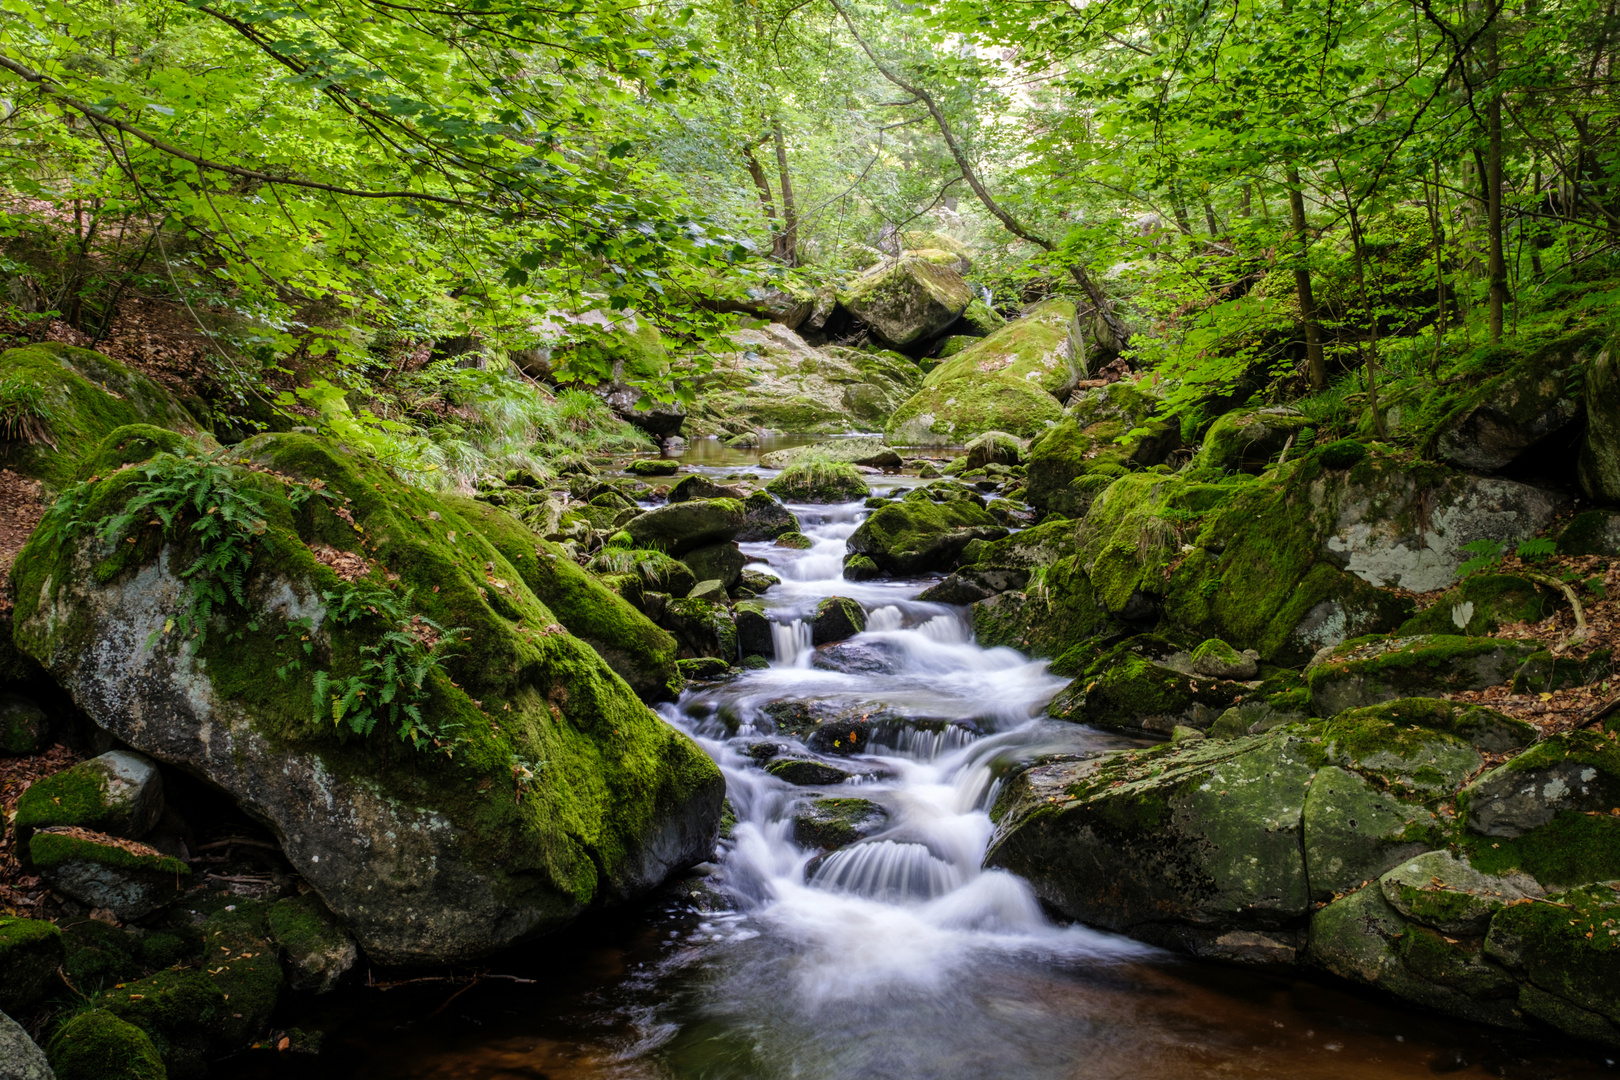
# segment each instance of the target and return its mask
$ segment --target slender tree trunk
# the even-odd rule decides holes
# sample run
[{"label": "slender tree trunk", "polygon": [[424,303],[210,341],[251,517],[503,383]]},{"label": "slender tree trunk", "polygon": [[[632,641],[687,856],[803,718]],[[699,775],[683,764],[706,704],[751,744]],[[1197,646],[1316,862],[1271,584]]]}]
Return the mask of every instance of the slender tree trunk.
[{"label": "slender tree trunk", "polygon": [[1308,237],[1301,178],[1297,167],[1290,165],[1287,171],[1288,190],[1293,230],[1299,246],[1298,261],[1294,271],[1301,319],[1305,335],[1309,376],[1313,389],[1321,390],[1327,387],[1327,374],[1324,354],[1321,342],[1308,264]]},{"label": "slender tree trunk", "polygon": [[1204,211],[1207,230],[1211,238],[1217,238],[1220,233],[1216,216],[1212,206],[1206,197],[1202,199],[1202,207]]},{"label": "slender tree trunk", "polygon": [[743,152],[746,166],[757,192],[760,203],[772,235],[774,249],[777,233],[776,214],[772,190],[766,173],[754,152],[755,143],[744,145]]},{"label": "slender tree trunk", "polygon": [[1190,217],[1178,182],[1172,181],[1169,189],[1171,205],[1177,226],[1183,235],[1189,236],[1193,234]]},{"label": "slender tree trunk", "polygon": [[783,231],[781,235],[781,250],[776,253],[788,266],[797,265],[798,218],[789,169],[784,137],[781,122],[775,122],[772,133],[778,170],[783,213]]},{"label": "slender tree trunk", "polygon": [[1438,377],[1441,344],[1445,333],[1447,308],[1443,267],[1443,234],[1439,162],[1435,160],[1433,164],[1433,179],[1432,198],[1429,183],[1424,185],[1425,202],[1431,227],[1436,275],[1436,326],[1433,352],[1431,359],[1431,377]]},{"label": "slender tree trunk", "polygon": [[[1503,183],[1501,102],[1499,92],[1494,92],[1486,108],[1488,143],[1486,168],[1487,226],[1489,235],[1488,266],[1490,289],[1489,325],[1491,343],[1500,343],[1502,336],[1508,288],[1504,248],[1502,194]],[[1488,40],[1486,50],[1489,76],[1494,79],[1500,74],[1496,34],[1493,30]]]},{"label": "slender tree trunk", "polygon": [[1365,366],[1370,407],[1373,416],[1375,430],[1380,440],[1387,439],[1386,424],[1378,402],[1377,380],[1378,318],[1367,289],[1365,271],[1365,254],[1364,241],[1355,202],[1346,190],[1345,197],[1351,226],[1355,268],[1358,290],[1363,308],[1367,315],[1370,338],[1365,357]]},{"label": "slender tree trunk", "polygon": [[1247,219],[1252,216],[1252,193],[1253,185],[1246,181],[1241,188],[1240,203],[1238,212],[1240,217]]}]

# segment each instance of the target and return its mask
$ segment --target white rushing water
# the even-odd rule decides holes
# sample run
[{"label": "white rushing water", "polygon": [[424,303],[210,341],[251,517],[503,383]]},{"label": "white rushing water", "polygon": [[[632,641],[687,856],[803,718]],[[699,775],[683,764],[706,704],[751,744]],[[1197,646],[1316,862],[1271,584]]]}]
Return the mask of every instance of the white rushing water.
[{"label": "white rushing water", "polygon": [[[804,1004],[885,997],[899,988],[940,988],[984,954],[1041,953],[1109,960],[1143,955],[1147,949],[1126,939],[1049,922],[1026,881],[980,865],[994,830],[988,813],[1007,765],[1043,752],[1096,750],[1122,741],[1039,719],[1042,708],[1066,681],[1012,649],[977,646],[962,611],[913,599],[928,582],[845,582],[841,570],[846,541],[866,512],[859,503],[827,507],[792,506],[813,546],[804,551],[750,543],[743,550],[783,580],[764,596],[773,614],[774,663],[714,689],[690,694],[665,714],[697,739],[722,767],[738,822],[722,850],[722,879],[743,917],[734,924],[740,937],[766,936],[792,960],[775,978]],[[760,768],[764,742],[793,757],[817,757],[793,736],[781,734],[761,710],[775,702],[806,702],[821,717],[850,708],[880,720],[863,755],[823,759],[859,774],[843,784],[813,788],[791,786]],[[879,832],[829,854],[794,843],[794,810],[824,796],[859,797],[880,804],[888,815]],[[817,602],[832,595],[853,597],[867,610],[867,629],[841,648],[858,654],[857,670],[830,670],[812,646],[810,620]]]}]

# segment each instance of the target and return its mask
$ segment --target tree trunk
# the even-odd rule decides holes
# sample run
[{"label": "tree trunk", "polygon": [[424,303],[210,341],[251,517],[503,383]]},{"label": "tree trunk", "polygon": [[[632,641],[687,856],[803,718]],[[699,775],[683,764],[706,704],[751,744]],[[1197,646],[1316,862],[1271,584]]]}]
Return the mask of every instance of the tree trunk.
[{"label": "tree trunk", "polygon": [[746,165],[753,183],[758,193],[758,197],[772,236],[774,249],[777,234],[776,215],[772,192],[767,175],[753,151],[756,144],[748,144],[743,147],[743,153]]},{"label": "tree trunk", "polygon": [[1447,310],[1443,269],[1443,234],[1439,161],[1435,160],[1433,164],[1433,193],[1431,201],[1429,184],[1424,184],[1425,202],[1431,227],[1436,275],[1436,326],[1434,346],[1431,361],[1431,377],[1438,377],[1441,345],[1445,332]]},{"label": "tree trunk", "polygon": [[798,218],[788,164],[785,142],[781,123],[773,124],[772,135],[777,163],[783,211],[783,228],[780,247],[774,254],[789,266],[797,265],[797,238]]},{"label": "tree trunk", "polygon": [[1294,271],[1301,319],[1305,335],[1309,376],[1313,389],[1321,390],[1327,387],[1326,364],[1318,326],[1308,263],[1308,244],[1307,225],[1301,180],[1298,168],[1290,165],[1287,171],[1288,188],[1293,230],[1299,246],[1298,261]]},{"label": "tree trunk", "polygon": [[[1486,165],[1487,225],[1489,236],[1488,269],[1490,288],[1489,326],[1491,343],[1500,343],[1502,336],[1508,289],[1504,248],[1502,194],[1503,181],[1501,104],[1499,91],[1494,91],[1487,105],[1488,144]],[[1488,39],[1486,52],[1489,76],[1494,80],[1499,74],[1499,61],[1496,36],[1494,30]]]},{"label": "tree trunk", "polygon": [[1208,232],[1211,238],[1218,238],[1220,231],[1215,213],[1206,196],[1202,201],[1202,206],[1204,213]]}]

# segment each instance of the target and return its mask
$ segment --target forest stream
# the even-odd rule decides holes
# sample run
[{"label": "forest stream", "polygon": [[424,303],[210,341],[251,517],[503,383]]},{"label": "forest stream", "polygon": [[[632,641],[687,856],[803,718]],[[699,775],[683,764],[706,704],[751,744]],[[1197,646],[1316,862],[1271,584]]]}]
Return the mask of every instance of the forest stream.
[{"label": "forest stream", "polygon": [[[410,982],[380,993],[355,987],[286,1022],[327,1031],[318,1075],[363,1080],[665,1078],[676,1080],[835,1080],[882,1077],[1032,1080],[1121,1077],[1386,1078],[1447,1075],[1575,1078],[1612,1075],[1612,1061],[1565,1056],[1569,1048],[1402,1009],[1328,982],[1203,964],[1115,935],[1051,921],[1023,879],[982,867],[1000,775],[1018,762],[1065,753],[1080,756],[1142,742],[1040,717],[1045,704],[1066,682],[1012,649],[978,647],[960,608],[914,600],[934,578],[847,582],[840,571],[845,542],[867,511],[855,504],[790,506],[814,544],[807,551],[745,543],[744,553],[783,580],[765,596],[775,619],[777,658],[768,668],[690,690],[661,713],[699,742],[723,769],[736,821],[713,863],[637,913],[618,912],[494,961],[479,983]],[[818,753],[753,722],[764,705],[789,699],[881,716],[862,754]],[[827,855],[794,841],[795,813],[820,796],[868,799],[887,815],[858,842]],[[867,629],[815,664],[807,618],[821,598],[853,597],[868,611]],[[832,786],[793,785],[765,773],[756,762],[787,742],[792,757],[815,758],[855,774]],[[741,467],[759,472],[756,453],[696,444],[687,465],[718,478]],[[310,1076],[311,1064],[283,1065],[256,1057],[253,1076]],[[876,493],[916,483],[913,476],[872,476]]]}]

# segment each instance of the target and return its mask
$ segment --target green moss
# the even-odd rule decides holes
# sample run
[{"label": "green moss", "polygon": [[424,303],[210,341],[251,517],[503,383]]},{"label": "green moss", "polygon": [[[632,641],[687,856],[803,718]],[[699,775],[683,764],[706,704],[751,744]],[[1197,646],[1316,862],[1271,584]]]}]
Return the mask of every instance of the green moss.
[{"label": "green moss", "polygon": [[1064,396],[1081,375],[1073,351],[1075,305],[1069,300],[1054,298],[1038,304],[1021,318],[1005,325],[959,352],[935,368],[923,381],[924,388],[955,380],[1011,379],[1037,386],[1052,397]]},{"label": "green moss", "polygon": [[1585,555],[1612,556],[1620,554],[1620,513],[1605,508],[1586,511],[1576,516],[1559,536],[1558,545],[1559,553],[1565,555]]},{"label": "green moss", "polygon": [[913,499],[909,498],[884,507],[871,514],[847,540],[846,576],[850,558],[864,555],[882,569],[896,574],[947,568],[971,539],[995,539],[1005,535],[1005,531],[986,510],[969,500],[935,502],[925,497]]},{"label": "green moss", "polygon": [[1553,593],[1526,579],[1514,575],[1494,574],[1475,574],[1442,595],[1427,609],[1401,625],[1397,632],[1403,636],[1426,634],[1460,634],[1477,637],[1492,634],[1503,624],[1539,621],[1554,612],[1561,600],[1555,602]]},{"label": "green moss", "polygon": [[1620,937],[1609,934],[1620,912],[1620,899],[1611,885],[1595,885],[1548,897],[1549,903],[1536,902],[1510,905],[1493,917],[1486,946],[1488,953],[1521,970],[1531,984],[1569,1004],[1620,1023]]},{"label": "green moss", "polygon": [[[518,573],[522,580],[562,625],[594,649],[635,692],[647,700],[674,700],[684,684],[674,664],[676,647],[673,637],[571,560],[561,548],[540,539],[504,511],[467,500],[448,500],[465,514]],[[658,552],[639,552],[632,564],[647,584],[658,577],[660,586],[675,575],[676,561]]]},{"label": "green moss", "polygon": [[157,1050],[145,1032],[104,1010],[97,1009],[78,1014],[62,1025],[48,1042],[48,1057],[57,1080],[166,1080],[167,1072]]},{"label": "green moss", "polygon": [[196,959],[200,955],[202,942],[200,934],[164,931],[153,931],[142,937],[138,944],[139,959],[145,967],[153,969],[164,969],[183,962]]},{"label": "green moss", "polygon": [[1036,387],[1006,378],[963,377],[941,381],[918,390],[896,410],[885,426],[885,439],[893,445],[960,445],[976,435],[997,429],[1024,439],[1037,436],[1062,419],[1062,410],[1055,398]]},{"label": "green moss", "polygon": [[1565,810],[1546,824],[1514,838],[1486,838],[1469,835],[1463,842],[1471,863],[1481,872],[1500,875],[1520,869],[1547,886],[1567,886],[1602,880],[1620,879],[1620,820],[1609,815],[1593,815]]},{"label": "green moss", "polygon": [[36,829],[54,826],[76,826],[103,832],[103,826],[113,812],[107,805],[108,779],[105,773],[94,768],[68,768],[36,781],[17,799],[15,825],[19,838],[26,839]]},{"label": "green moss", "polygon": [[767,484],[767,490],[785,501],[817,503],[838,503],[855,501],[865,498],[870,490],[870,483],[856,467],[848,463],[814,460],[808,461],[800,460],[789,465]]},{"label": "green moss", "polygon": [[1342,470],[1351,468],[1366,458],[1368,454],[1367,447],[1361,442],[1351,439],[1342,439],[1317,449],[1314,456],[1319,464],[1325,469]]},{"label": "green moss", "polygon": [[201,426],[170,393],[154,382],[97,353],[53,342],[0,352],[0,375],[38,387],[50,418],[51,443],[6,442],[0,445],[0,465],[45,482],[50,488],[61,489],[73,479],[82,459],[100,449],[99,445],[108,434],[125,425],[152,425],[186,433],[197,433]]},{"label": "green moss", "polygon": [[41,832],[34,835],[29,842],[30,861],[40,870],[48,870],[70,861],[87,861],[131,872],[184,878],[189,876],[191,868],[179,859],[160,855],[136,855],[113,844],[96,843],[60,833]]},{"label": "green moss", "polygon": [[57,984],[56,971],[63,962],[65,953],[61,933],[54,924],[40,920],[0,916],[0,1010],[14,1013],[33,1005]]},{"label": "green moss", "polygon": [[198,969],[173,969],[105,991],[94,1001],[99,1009],[144,1031],[173,1077],[200,1076],[206,1071],[206,1061],[211,1051],[228,1049],[215,1039],[232,1007],[212,977]]},{"label": "green moss", "polygon": [[92,993],[120,980],[138,975],[143,966],[138,943],[128,934],[117,928],[93,919],[83,918],[63,922],[62,941],[65,953],[63,968],[76,988],[82,993]]}]

